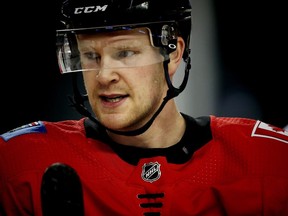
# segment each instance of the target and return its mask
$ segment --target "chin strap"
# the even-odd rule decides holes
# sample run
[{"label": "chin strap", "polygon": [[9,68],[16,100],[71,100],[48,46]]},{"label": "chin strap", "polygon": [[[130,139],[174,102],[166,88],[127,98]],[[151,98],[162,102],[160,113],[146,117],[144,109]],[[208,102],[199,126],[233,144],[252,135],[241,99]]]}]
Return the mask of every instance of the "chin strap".
[{"label": "chin strap", "polygon": [[77,74],[76,74],[72,77],[73,81],[73,90],[74,94],[73,97],[69,96],[70,101],[72,105],[80,114],[85,116],[92,120],[94,122],[101,125],[107,130],[113,133],[126,136],[134,136],[139,135],[143,133],[151,126],[155,119],[162,110],[168,101],[173,98],[179,95],[185,88],[187,84],[189,75],[189,72],[191,68],[191,60],[189,56],[186,61],[185,74],[182,82],[179,88],[174,87],[170,79],[168,71],[168,65],[170,61],[169,59],[164,61],[163,63],[165,75],[165,77],[168,87],[167,93],[165,98],[163,98],[163,101],[158,109],[147,123],[141,127],[135,130],[127,131],[121,131],[115,130],[108,128],[103,125],[93,116],[89,110],[85,107],[84,102],[88,100],[88,96],[86,95],[82,95],[79,91],[77,83]]}]

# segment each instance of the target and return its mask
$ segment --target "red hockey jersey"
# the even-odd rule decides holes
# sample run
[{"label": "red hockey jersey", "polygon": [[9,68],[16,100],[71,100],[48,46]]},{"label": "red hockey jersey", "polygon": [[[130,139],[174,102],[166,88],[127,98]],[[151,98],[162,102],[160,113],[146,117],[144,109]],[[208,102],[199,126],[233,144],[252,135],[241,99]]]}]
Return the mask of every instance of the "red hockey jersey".
[{"label": "red hockey jersey", "polygon": [[75,169],[79,176],[82,184],[85,216],[111,215],[132,216],[144,215],[185,216],[249,215],[288,216],[288,132],[260,121],[241,118],[222,118],[213,116],[194,118],[184,115],[187,125],[186,131],[180,142],[171,147],[162,149],[149,149],[120,145],[110,140],[103,128],[87,119],[52,122],[38,121],[13,130],[1,135],[0,142],[0,216],[42,216],[40,192],[42,176],[48,166],[56,162],[67,164]]}]

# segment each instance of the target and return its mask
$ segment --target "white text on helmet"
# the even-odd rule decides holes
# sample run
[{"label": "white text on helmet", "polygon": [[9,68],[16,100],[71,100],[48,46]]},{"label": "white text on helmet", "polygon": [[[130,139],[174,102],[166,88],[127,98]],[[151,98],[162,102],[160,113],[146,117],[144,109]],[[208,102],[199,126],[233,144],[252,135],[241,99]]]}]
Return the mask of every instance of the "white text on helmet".
[{"label": "white text on helmet", "polygon": [[92,13],[100,11],[105,11],[108,6],[109,5],[106,5],[102,6],[91,6],[81,7],[75,8],[74,13],[75,14],[90,13]]}]

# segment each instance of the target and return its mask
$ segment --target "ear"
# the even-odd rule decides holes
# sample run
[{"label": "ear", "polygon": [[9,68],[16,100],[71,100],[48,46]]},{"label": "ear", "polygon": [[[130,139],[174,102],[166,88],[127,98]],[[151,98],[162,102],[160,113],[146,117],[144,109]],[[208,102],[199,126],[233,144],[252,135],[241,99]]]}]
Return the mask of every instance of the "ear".
[{"label": "ear", "polygon": [[174,75],[181,62],[185,47],[185,43],[182,37],[178,37],[177,42],[177,46],[176,50],[169,54],[170,60],[169,64],[168,65],[169,75],[172,76]]}]

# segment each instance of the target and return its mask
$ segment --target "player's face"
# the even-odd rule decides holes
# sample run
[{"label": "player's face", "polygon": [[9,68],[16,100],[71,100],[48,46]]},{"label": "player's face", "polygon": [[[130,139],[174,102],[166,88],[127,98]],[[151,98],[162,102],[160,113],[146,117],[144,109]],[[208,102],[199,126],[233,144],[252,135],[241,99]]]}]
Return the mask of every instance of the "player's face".
[{"label": "player's face", "polygon": [[81,65],[84,71],[83,74],[84,81],[90,104],[98,120],[107,127],[116,130],[129,130],[138,128],[147,122],[155,112],[160,105],[166,94],[167,88],[163,70],[163,57],[160,53],[159,49],[151,46],[150,38],[147,29],[140,29],[132,31],[123,31],[90,35],[78,35],[77,37],[81,60]]}]

